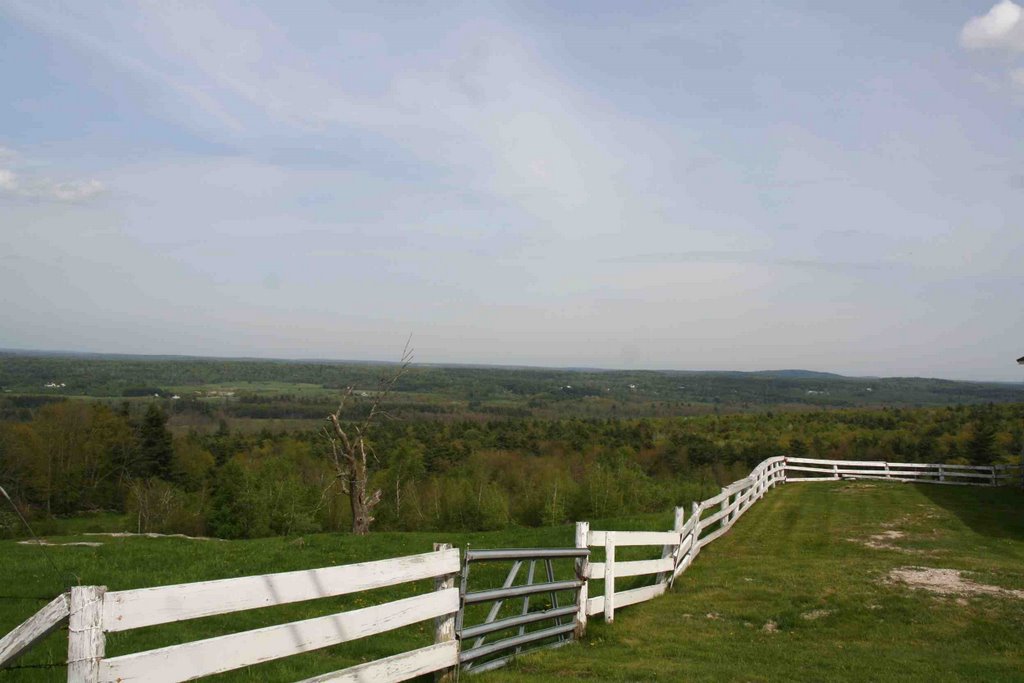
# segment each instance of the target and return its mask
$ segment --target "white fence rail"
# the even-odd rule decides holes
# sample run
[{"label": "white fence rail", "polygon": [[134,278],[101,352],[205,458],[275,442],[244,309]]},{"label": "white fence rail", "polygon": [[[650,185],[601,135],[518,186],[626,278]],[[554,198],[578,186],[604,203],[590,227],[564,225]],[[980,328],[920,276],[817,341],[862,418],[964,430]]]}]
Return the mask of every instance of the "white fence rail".
[{"label": "white fence rail", "polygon": [[[68,621],[68,680],[75,683],[177,682],[215,674],[339,644],[431,619],[435,621],[433,645],[312,678],[302,683],[324,683],[328,681],[401,681],[433,672],[441,679],[450,679],[461,658],[455,623],[461,600],[454,580],[460,569],[460,551],[437,543],[432,553],[326,568],[150,588],[109,592],[102,586],[74,586],[0,640],[0,668],[8,665],[52,631]],[[688,520],[684,508],[676,508],[672,531],[590,530],[588,522],[577,522],[575,548],[604,548],[605,560],[592,562],[585,556],[579,559],[572,587],[578,590],[575,625],[559,625],[583,635],[588,617],[600,614],[611,623],[617,609],[662,595],[693,562],[703,548],[727,532],[748,509],[778,483],[870,479],[965,485],[1024,485],[1024,464],[981,466],[774,457],[761,462],[747,477],[722,488],[718,494],[692,505]],[[105,634],[144,627],[352,593],[433,578],[434,591],[374,606],[116,657],[105,657]],[[630,546],[661,547],[660,558],[617,560],[617,548]],[[655,576],[652,584],[618,591],[617,580],[640,576]],[[591,579],[604,581],[604,595],[589,596]]]},{"label": "white fence rail", "polygon": [[[692,505],[689,519],[684,521],[685,509],[676,507],[674,529],[668,532],[616,531],[591,531],[587,522],[577,522],[576,539],[577,547],[603,547],[606,553],[604,562],[587,562],[581,574],[588,579],[604,579],[603,596],[589,596],[589,585],[577,619],[584,626],[588,617],[602,613],[606,622],[613,622],[616,609],[662,595],[680,574],[688,568],[703,548],[727,532],[740,517],[771,488],[781,483],[796,482],[832,481],[842,479],[887,479],[895,481],[988,486],[1024,484],[1024,465],[1001,465],[985,466],[833,460],[785,457],[768,458],[755,467],[749,476],[726,486],[716,495]],[[616,560],[616,547],[637,545],[662,546],[661,559],[622,561]],[[616,579],[657,573],[654,584],[617,592]]]},{"label": "white fence rail", "polygon": [[[672,583],[694,560],[702,548],[726,532],[746,510],[764,495],[766,491],[785,480],[785,458],[779,457],[763,461],[745,478],[723,488],[720,493],[704,501],[693,504],[689,520],[685,520],[685,508],[676,508],[674,530],[667,532],[622,531],[591,531],[587,522],[577,523],[577,547],[603,547],[606,552],[604,562],[588,562],[582,573],[587,579],[604,579],[604,595],[588,597],[580,609],[586,612],[578,617],[585,623],[586,617],[602,613],[606,622],[613,622],[616,609],[662,595]],[[616,548],[622,546],[662,546],[661,559],[622,561],[616,560]],[[616,590],[616,579],[642,575],[657,575],[653,584],[623,591]]]},{"label": "white fence rail", "polygon": [[[459,550],[443,544],[430,553],[372,562],[310,570],[125,591],[109,592],[102,586],[74,587],[0,641],[0,666],[7,664],[68,618],[68,681],[75,683],[127,683],[134,681],[169,683],[207,676],[335,645],[428,620],[435,620],[435,643],[422,648],[309,679],[313,681],[402,681],[419,675],[457,667],[459,650],[453,623],[459,608],[459,592],[453,581],[460,568]],[[105,634],[172,622],[364,591],[432,578],[435,590],[399,600],[334,614],[109,658],[105,657]]]}]

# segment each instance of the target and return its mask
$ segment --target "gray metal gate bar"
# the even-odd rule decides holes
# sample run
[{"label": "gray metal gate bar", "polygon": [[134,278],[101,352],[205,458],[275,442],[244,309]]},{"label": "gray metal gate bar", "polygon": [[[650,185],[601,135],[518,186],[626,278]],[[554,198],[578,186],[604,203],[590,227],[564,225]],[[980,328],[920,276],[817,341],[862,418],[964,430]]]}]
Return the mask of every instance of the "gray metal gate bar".
[{"label": "gray metal gate bar", "polygon": [[473,604],[537,594],[561,591],[575,590],[584,584],[582,580],[569,580],[563,581],[542,583],[481,591],[468,593],[464,595],[464,604]]},{"label": "gray metal gate bar", "polygon": [[466,650],[462,652],[460,659],[465,662],[509,649],[521,645],[570,632],[574,629],[574,624],[566,624],[528,633],[522,636],[517,636],[499,641],[492,644]]},{"label": "gray metal gate bar", "polygon": [[555,610],[539,611],[482,624],[464,629],[461,636],[467,640],[491,633],[548,619],[574,615],[578,609],[573,605]]}]

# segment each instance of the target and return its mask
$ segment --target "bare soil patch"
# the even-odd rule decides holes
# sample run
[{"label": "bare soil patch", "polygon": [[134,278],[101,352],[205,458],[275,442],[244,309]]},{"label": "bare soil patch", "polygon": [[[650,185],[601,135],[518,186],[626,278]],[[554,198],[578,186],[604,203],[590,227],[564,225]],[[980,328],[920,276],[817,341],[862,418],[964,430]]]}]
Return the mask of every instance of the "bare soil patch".
[{"label": "bare soil patch", "polygon": [[804,620],[812,621],[826,617],[833,613],[831,610],[819,609],[818,609],[807,612],[801,614],[801,616]]},{"label": "bare soil patch", "polygon": [[190,540],[209,541],[218,541],[222,542],[226,540],[224,539],[209,537],[200,537],[190,536],[183,534],[164,534],[152,532],[143,533],[123,532],[92,532],[83,534],[87,536],[105,536],[117,538],[145,537],[146,538],[177,538]]},{"label": "bare soil patch", "polygon": [[57,543],[51,542],[45,539],[35,540],[28,540],[18,541],[18,544],[25,545],[52,546],[73,546],[96,547],[101,547],[105,545],[101,542],[75,542]]},{"label": "bare soil patch", "polygon": [[897,568],[889,572],[886,580],[890,583],[900,583],[915,589],[925,590],[937,595],[966,597],[978,595],[987,595],[1010,598],[1024,599],[1024,590],[1014,590],[975,582],[965,577],[965,572],[956,569],[919,567],[910,566]]}]

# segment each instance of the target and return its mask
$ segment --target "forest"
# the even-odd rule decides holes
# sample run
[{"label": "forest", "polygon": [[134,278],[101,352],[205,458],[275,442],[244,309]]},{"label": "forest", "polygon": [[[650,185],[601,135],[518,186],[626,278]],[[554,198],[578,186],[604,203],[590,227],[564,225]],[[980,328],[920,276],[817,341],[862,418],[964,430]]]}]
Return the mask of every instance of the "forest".
[{"label": "forest", "polygon": [[[636,399],[629,387],[621,400],[608,399],[603,416],[580,416],[595,376],[611,385],[610,374],[582,371],[566,380],[556,371],[416,368],[388,398],[389,419],[376,420],[369,435],[372,490],[382,491],[373,529],[418,530],[481,530],[558,524],[574,520],[656,511],[709,495],[716,487],[741,477],[757,462],[774,455],[981,464],[1015,461],[1024,443],[1024,403],[973,400],[959,405],[823,407],[783,400],[754,410],[740,402],[708,404],[680,400],[679,414],[665,414],[657,401]],[[248,392],[221,386],[233,374],[214,362],[148,361],[127,368],[122,360],[87,360],[102,370],[80,373],[74,359],[29,358],[23,365],[3,363],[4,393],[0,398],[0,482],[24,516],[43,532],[75,518],[85,524],[116,525],[135,531],[246,538],[348,529],[351,515],[336,482],[322,425],[337,404],[342,379],[355,379],[368,388],[387,367],[357,366],[336,369],[339,390],[327,380],[313,391],[275,375],[283,364],[251,362],[272,384]],[[24,382],[39,361],[57,364],[35,370],[52,383],[76,386],[77,396],[16,391],[12,377]],[[870,382],[822,377],[738,378],[706,378],[709,384],[735,381],[768,385],[767,395],[784,392],[795,382]],[[560,397],[560,413],[535,415],[538,388],[554,381],[575,394]],[[10,507],[0,510],[0,536],[24,536],[25,528]],[[508,393],[519,397],[506,414],[490,414],[480,408]],[[369,400],[358,391],[342,417],[354,421],[364,416]],[[949,396],[1002,389],[1015,399],[1018,386],[967,385]],[[643,412],[643,416],[615,416],[615,405]],[[294,426],[269,418],[300,415]],[[882,387],[890,380],[873,380],[869,386]]]}]

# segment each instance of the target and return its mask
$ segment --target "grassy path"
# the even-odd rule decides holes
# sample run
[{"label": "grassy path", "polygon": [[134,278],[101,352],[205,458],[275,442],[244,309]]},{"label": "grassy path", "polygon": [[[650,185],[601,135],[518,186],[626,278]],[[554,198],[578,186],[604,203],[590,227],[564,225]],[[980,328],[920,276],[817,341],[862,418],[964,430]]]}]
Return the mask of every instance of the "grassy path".
[{"label": "grassy path", "polygon": [[583,643],[521,659],[514,667],[487,676],[485,680],[744,681],[949,681],[1024,681],[1024,596],[940,596],[884,581],[893,568],[912,566],[965,570],[973,581],[1010,589],[1024,589],[1024,494],[1014,491],[952,487],[841,483],[785,485],[769,494],[724,537],[707,548],[667,596],[618,612],[613,626],[593,622]]}]

